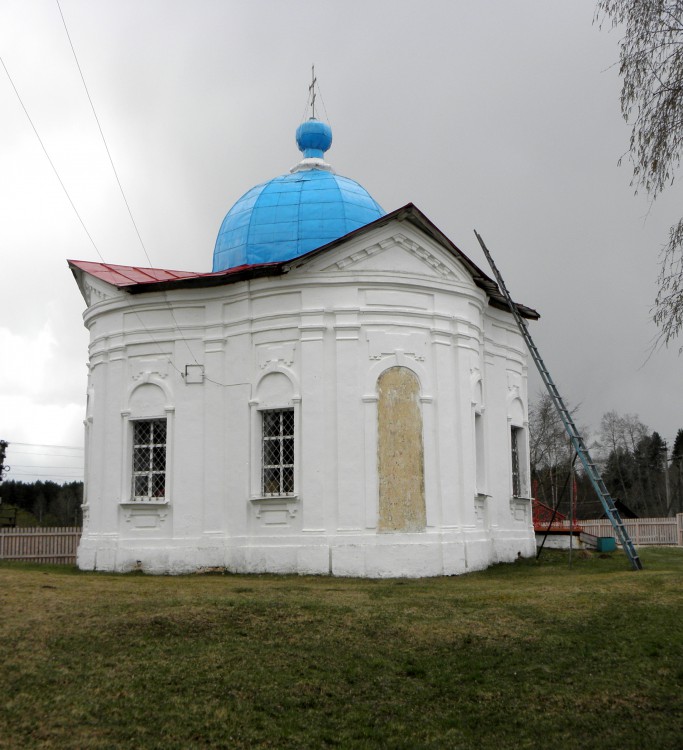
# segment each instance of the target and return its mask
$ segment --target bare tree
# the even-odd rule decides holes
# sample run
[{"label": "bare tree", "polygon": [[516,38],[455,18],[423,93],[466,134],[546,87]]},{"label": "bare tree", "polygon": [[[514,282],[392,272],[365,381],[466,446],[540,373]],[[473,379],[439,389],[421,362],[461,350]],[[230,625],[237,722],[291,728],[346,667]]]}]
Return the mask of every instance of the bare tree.
[{"label": "bare tree", "polygon": [[[553,507],[557,505],[559,496],[572,462],[573,450],[561,418],[549,394],[541,392],[529,406],[529,428],[530,462],[533,480],[535,480],[540,499]],[[578,409],[573,408],[570,410],[573,416]]]},{"label": "bare tree", "polygon": [[[673,181],[683,153],[683,0],[598,0],[596,17],[599,22],[607,21],[614,27],[623,27],[624,33],[620,48],[620,74],[622,78],[621,107],[624,118],[632,127],[629,153],[633,168],[633,182],[637,190],[642,187],[654,200]],[[670,228],[668,241],[662,250],[658,292],[655,300],[654,319],[661,331],[660,339],[668,345],[683,329],[683,217]]]},{"label": "bare tree", "polygon": [[[612,469],[619,484],[621,492],[624,496],[628,491],[628,482],[625,471],[623,459],[627,449],[624,443],[625,439],[622,418],[616,411],[609,411],[604,414],[601,420],[599,443],[603,451],[603,471],[608,468]],[[611,460],[611,466],[607,465]]]}]

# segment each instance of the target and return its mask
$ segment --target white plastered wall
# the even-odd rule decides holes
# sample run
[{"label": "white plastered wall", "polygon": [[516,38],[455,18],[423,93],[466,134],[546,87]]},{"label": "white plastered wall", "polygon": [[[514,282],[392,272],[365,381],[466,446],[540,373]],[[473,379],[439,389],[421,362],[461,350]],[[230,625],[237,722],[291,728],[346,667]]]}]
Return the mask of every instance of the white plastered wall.
[{"label": "white plastered wall", "polygon": [[[79,566],[116,571],[139,567],[152,572],[180,572],[220,566],[237,571],[268,571],[370,576],[455,574],[533,553],[534,541],[527,501],[510,498],[509,419],[526,422],[526,361],[521,338],[510,315],[491,308],[462,265],[438,243],[405,223],[394,222],[316,256],[295,262],[287,274],[211,288],[128,295],[88,276],[90,306],[84,317],[91,332],[89,388],[92,394],[87,423],[87,521],[79,554]],[[391,366],[408,367],[419,379],[423,430],[427,527],[423,533],[377,534],[377,378]],[[130,501],[129,423],[139,409],[134,393],[145,384],[160,391],[148,414],[169,419],[168,502],[142,507]],[[295,493],[289,498],[260,497],[260,411],[267,407],[295,409]],[[477,487],[474,413],[482,417],[486,486]]]}]

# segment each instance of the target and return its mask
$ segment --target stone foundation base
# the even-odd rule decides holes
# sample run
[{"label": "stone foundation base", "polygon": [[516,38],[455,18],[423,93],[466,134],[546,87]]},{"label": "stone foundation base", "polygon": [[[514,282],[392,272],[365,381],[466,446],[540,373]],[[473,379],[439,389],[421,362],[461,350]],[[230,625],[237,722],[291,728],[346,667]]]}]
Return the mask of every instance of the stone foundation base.
[{"label": "stone foundation base", "polygon": [[535,554],[535,541],[532,535],[501,537],[496,539],[468,538],[467,534],[420,533],[416,534],[396,534],[317,537],[304,540],[260,539],[256,545],[253,540],[238,539],[220,540],[213,538],[208,546],[204,540],[167,540],[161,545],[158,540],[100,538],[84,535],[78,550],[78,568],[122,573],[138,569],[151,574],[181,574],[218,570],[234,573],[266,573],[378,578],[407,577],[411,578],[456,575],[484,569],[492,564],[513,561],[519,556],[529,557]]}]

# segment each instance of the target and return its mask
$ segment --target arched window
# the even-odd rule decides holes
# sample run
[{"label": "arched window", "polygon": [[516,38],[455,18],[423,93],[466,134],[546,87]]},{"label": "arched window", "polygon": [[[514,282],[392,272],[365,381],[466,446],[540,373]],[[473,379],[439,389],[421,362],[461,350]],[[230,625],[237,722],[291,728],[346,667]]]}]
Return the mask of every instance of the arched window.
[{"label": "arched window", "polygon": [[527,497],[528,493],[527,468],[528,464],[526,443],[527,439],[524,423],[524,408],[521,400],[517,398],[512,401],[509,407],[510,445],[511,490],[513,497]]},{"label": "arched window", "polygon": [[265,375],[258,384],[257,388],[255,432],[259,443],[253,447],[260,454],[254,464],[260,465],[260,476],[253,478],[253,486],[252,497],[274,498],[279,497],[289,497],[296,494],[297,487],[295,459],[298,462],[298,450],[296,446],[296,428],[298,421],[297,408],[299,399],[295,398],[293,384],[289,377],[281,372],[272,372]]},{"label": "arched window", "polygon": [[145,383],[135,388],[130,397],[128,417],[131,450],[130,479],[131,483],[130,498],[132,502],[164,502],[168,500],[167,463],[168,441],[168,416],[165,404],[166,394],[157,384]]}]

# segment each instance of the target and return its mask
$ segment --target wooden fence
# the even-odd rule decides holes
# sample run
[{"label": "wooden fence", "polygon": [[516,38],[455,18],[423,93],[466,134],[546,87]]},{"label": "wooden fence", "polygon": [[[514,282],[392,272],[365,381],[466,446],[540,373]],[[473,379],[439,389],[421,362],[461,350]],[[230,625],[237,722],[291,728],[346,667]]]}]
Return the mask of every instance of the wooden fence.
[{"label": "wooden fence", "polygon": [[57,564],[76,564],[76,553],[82,530],[80,527],[16,527],[18,528],[0,529],[0,560],[5,560]]},{"label": "wooden fence", "polygon": [[[679,514],[675,517],[622,519],[629,535],[635,545],[672,545],[683,546],[683,514]],[[585,532],[601,537],[610,537],[615,538],[614,530],[609,520],[605,519],[595,519],[591,520],[582,520],[577,522]]]},{"label": "wooden fence", "polygon": [[[81,527],[19,527],[17,528],[0,529],[0,560],[6,560],[58,564],[76,564],[76,553],[82,531]],[[679,514],[675,517],[654,518],[624,519],[625,526],[635,545],[666,545],[683,546],[683,514]],[[577,521],[585,532],[598,537],[615,537],[614,531],[609,521],[605,519],[593,519]]]}]

